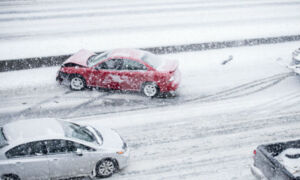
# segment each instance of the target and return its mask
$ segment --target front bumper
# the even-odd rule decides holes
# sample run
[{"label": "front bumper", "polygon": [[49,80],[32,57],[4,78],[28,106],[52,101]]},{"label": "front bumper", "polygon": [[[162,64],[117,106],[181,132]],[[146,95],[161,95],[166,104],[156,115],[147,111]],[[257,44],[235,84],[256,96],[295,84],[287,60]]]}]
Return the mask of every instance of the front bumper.
[{"label": "front bumper", "polygon": [[69,78],[69,74],[64,72],[58,71],[56,78],[56,80],[59,84],[70,85]]},{"label": "front bumper", "polygon": [[251,165],[251,173],[259,180],[268,180],[261,171],[261,170],[256,167],[253,165]]},{"label": "front bumper", "polygon": [[130,150],[128,147],[127,150],[123,153],[125,154],[122,154],[118,155],[116,159],[117,159],[118,163],[119,169],[122,169],[128,166],[130,155]]}]

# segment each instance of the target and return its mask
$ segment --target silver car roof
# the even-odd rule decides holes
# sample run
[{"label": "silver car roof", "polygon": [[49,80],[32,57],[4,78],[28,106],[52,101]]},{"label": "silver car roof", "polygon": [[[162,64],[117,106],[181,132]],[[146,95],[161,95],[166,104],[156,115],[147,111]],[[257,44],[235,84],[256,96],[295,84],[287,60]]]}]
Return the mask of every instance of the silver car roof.
[{"label": "silver car roof", "polygon": [[8,123],[3,126],[3,131],[4,135],[7,140],[8,144],[16,144],[24,142],[32,141],[38,139],[52,139],[65,137],[64,131],[62,126],[60,122],[58,120],[52,119],[31,119],[29,120],[20,120]]}]

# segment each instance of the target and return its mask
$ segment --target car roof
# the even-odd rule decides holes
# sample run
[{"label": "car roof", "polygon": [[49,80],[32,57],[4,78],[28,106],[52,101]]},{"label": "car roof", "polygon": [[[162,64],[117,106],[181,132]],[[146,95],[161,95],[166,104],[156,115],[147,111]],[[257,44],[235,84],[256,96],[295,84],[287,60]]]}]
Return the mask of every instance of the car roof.
[{"label": "car roof", "polygon": [[144,56],[145,52],[141,50],[135,49],[115,49],[110,52],[109,57],[113,58],[116,57],[123,57],[133,59],[140,59]]},{"label": "car roof", "polygon": [[58,120],[54,119],[48,119],[42,118],[44,119],[38,119],[22,120],[14,121],[4,125],[3,128],[3,132],[8,143],[11,144],[26,142],[45,139],[52,139],[65,137],[63,128],[61,124]]}]

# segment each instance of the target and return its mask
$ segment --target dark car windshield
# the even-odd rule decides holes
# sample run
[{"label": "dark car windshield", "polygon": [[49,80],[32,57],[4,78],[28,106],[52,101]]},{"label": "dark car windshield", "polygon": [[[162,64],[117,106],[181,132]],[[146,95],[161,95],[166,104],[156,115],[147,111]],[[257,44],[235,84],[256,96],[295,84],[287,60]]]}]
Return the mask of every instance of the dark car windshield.
[{"label": "dark car windshield", "polygon": [[87,64],[90,68],[91,67],[97,64],[108,57],[109,53],[110,52],[103,52],[105,53],[100,53],[102,54],[92,56],[88,59]]},{"label": "dark car windshield", "polygon": [[148,52],[145,52],[145,55],[141,58],[143,61],[151,66],[156,69],[161,65],[163,61],[161,57],[158,56]]},{"label": "dark car windshield", "polygon": [[74,138],[85,141],[99,144],[98,143],[96,139],[95,135],[86,128],[83,126],[78,125],[74,123],[66,122],[62,121],[61,123],[63,127],[65,134],[66,137]]}]

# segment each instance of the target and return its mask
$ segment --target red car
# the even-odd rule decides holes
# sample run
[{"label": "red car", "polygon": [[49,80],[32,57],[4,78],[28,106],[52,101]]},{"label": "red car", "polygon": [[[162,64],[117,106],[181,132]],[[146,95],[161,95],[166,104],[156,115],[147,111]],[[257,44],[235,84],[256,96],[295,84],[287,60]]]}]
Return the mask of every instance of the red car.
[{"label": "red car", "polygon": [[164,59],[149,52],[133,49],[117,49],[102,53],[98,55],[92,52],[85,50],[81,50],[66,60],[62,65],[59,71],[56,79],[60,82],[66,82],[72,90],[81,90],[87,87],[97,87],[110,89],[137,91],[141,91],[145,96],[152,97],[162,93],[169,92],[173,93],[178,88],[181,77],[178,68],[178,62],[173,60]]}]

